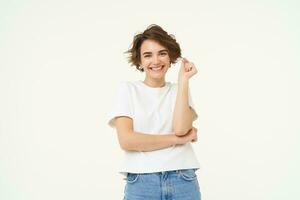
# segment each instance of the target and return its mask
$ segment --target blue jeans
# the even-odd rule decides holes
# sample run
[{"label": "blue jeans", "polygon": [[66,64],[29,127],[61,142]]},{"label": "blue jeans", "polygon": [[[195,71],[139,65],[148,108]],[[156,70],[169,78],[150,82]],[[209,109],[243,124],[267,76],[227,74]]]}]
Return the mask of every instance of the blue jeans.
[{"label": "blue jeans", "polygon": [[200,189],[196,173],[195,174],[196,169],[185,169],[179,170],[160,172],[154,173],[128,173],[126,179],[125,192],[124,190],[125,195],[123,200],[201,200],[201,196]]}]

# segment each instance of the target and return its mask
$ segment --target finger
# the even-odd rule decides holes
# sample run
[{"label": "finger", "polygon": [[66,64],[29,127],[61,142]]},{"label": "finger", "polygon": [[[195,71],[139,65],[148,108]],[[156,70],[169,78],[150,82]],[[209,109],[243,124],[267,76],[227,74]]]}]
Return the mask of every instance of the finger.
[{"label": "finger", "polygon": [[195,69],[197,68],[195,66],[194,63],[191,62],[190,65],[190,70]]},{"label": "finger", "polygon": [[197,135],[196,133],[194,140],[197,141],[198,139]]},{"label": "finger", "polygon": [[191,71],[191,68],[189,64],[186,64],[185,67],[185,71],[187,72]]},{"label": "finger", "polygon": [[196,142],[197,140],[197,138],[194,138],[193,141]]},{"label": "finger", "polygon": [[195,142],[197,141],[197,137],[196,137],[190,141]]},{"label": "finger", "polygon": [[181,60],[181,64],[183,65],[187,65],[185,64],[189,63],[187,59],[183,57]]},{"label": "finger", "polygon": [[184,61],[187,63],[189,63],[189,60],[186,58],[184,58]]},{"label": "finger", "polygon": [[193,75],[197,73],[197,69],[195,67],[191,67],[193,68],[188,72],[192,75]]},{"label": "finger", "polygon": [[197,71],[197,69],[195,65],[192,65],[193,70],[196,71]]},{"label": "finger", "polygon": [[193,64],[191,61],[190,66],[193,68],[195,68],[194,62]]},{"label": "finger", "polygon": [[195,63],[190,62],[189,65],[189,69],[190,71],[194,71],[196,68],[194,64]]},{"label": "finger", "polygon": [[185,70],[188,72],[192,70],[192,65],[190,63],[186,63],[185,66]]},{"label": "finger", "polygon": [[189,71],[192,69],[190,63],[187,63],[186,66],[186,70]]}]

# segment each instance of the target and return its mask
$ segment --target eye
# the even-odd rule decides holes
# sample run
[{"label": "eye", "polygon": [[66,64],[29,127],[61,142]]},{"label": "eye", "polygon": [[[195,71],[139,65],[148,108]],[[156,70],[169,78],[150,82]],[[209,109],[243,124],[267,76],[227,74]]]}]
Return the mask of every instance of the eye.
[{"label": "eye", "polygon": [[150,57],[150,55],[146,55],[143,57]]},{"label": "eye", "polygon": [[165,53],[161,53],[162,56],[164,56],[168,54],[164,52]]}]

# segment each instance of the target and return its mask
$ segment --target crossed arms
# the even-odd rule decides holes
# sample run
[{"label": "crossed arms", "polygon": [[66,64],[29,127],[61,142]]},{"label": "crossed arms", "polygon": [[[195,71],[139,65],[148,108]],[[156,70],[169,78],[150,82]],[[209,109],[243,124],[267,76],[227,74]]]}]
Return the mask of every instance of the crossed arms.
[{"label": "crossed arms", "polygon": [[197,141],[197,128],[192,127],[192,123],[195,113],[193,109],[189,106],[188,97],[188,80],[180,82],[178,85],[178,88],[172,123],[173,125],[173,133],[165,135],[155,134],[147,134],[140,132],[135,132],[133,129],[133,122],[131,118],[124,116],[120,116],[116,117],[115,121],[118,139],[120,146],[123,150],[132,151],[151,151],[166,148],[175,145],[180,144],[184,144],[188,142],[193,142]]}]

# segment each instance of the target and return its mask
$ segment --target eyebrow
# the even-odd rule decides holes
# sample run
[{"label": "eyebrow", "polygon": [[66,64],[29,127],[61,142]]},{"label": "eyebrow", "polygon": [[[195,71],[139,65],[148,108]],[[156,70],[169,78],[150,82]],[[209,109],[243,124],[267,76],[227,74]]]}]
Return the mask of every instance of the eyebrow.
[{"label": "eyebrow", "polygon": [[[160,50],[159,53],[164,52],[168,52],[168,50],[166,49],[162,49],[164,50]],[[141,55],[148,54],[152,54],[152,52],[145,52]]]}]

